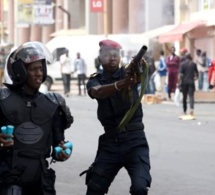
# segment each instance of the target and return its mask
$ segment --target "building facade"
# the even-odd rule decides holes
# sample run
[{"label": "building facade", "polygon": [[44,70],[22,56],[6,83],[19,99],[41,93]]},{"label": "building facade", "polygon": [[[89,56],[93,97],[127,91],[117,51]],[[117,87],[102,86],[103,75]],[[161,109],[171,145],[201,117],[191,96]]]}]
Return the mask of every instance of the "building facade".
[{"label": "building facade", "polygon": [[208,57],[212,58],[214,57],[215,47],[215,0],[175,0],[175,20],[176,28],[169,32],[160,36],[159,39],[160,43],[164,44],[167,43],[174,43],[178,48],[178,52],[180,48],[186,47],[194,57],[196,49],[200,49],[206,52]]},{"label": "building facade", "polygon": [[[32,0],[7,0],[9,1],[2,0],[4,3],[2,9],[5,16],[2,25],[7,28],[7,36],[3,38],[5,41],[18,45],[24,42],[34,40],[46,43],[52,38],[50,35],[63,30],[69,29],[75,33],[94,34],[122,34],[141,33],[168,24],[174,24],[174,1],[170,0],[124,0],[103,0],[104,12],[92,12],[90,8],[91,0],[48,0],[44,1]],[[51,18],[46,24],[43,20],[39,23],[30,22],[32,12],[35,16],[35,3],[45,3],[52,8],[53,22],[51,22]],[[38,5],[38,13],[42,13],[42,9]],[[20,22],[20,16],[24,18],[24,22]],[[34,9],[33,11],[29,11],[31,5]],[[36,17],[32,18],[34,22]],[[47,20],[46,16],[45,20]]]}]

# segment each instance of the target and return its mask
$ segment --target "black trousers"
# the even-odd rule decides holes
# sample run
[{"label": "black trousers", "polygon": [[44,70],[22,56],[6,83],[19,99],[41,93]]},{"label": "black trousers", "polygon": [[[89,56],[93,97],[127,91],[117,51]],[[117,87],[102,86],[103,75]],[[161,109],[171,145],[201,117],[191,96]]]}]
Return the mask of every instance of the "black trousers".
[{"label": "black trousers", "polygon": [[[39,184],[32,185],[34,186],[24,187],[20,187],[20,188],[19,190],[19,186],[11,186],[7,187],[7,186],[0,187],[0,194],[3,195],[42,195],[43,193],[41,188],[41,184],[37,183]],[[14,189],[9,189],[12,188]]]},{"label": "black trousers", "polygon": [[108,140],[103,141],[100,136],[100,141],[97,156],[93,165],[92,172],[88,182],[87,183],[88,187],[86,195],[102,195],[108,192],[108,188],[113,181],[120,169],[124,167],[127,171],[130,177],[131,181],[130,193],[133,195],[147,195],[148,187],[150,187],[151,181],[150,169],[149,150],[148,144],[143,130],[137,130],[119,134]]},{"label": "black trousers", "polygon": [[84,88],[84,93],[86,96],[86,83],[85,85],[86,75],[84,74],[78,74],[78,83],[79,95],[83,94],[82,93],[81,90],[82,92],[81,87],[82,84]]},{"label": "black trousers", "polygon": [[189,96],[189,99],[190,109],[192,109],[193,111],[194,107],[194,100],[195,84],[193,83],[189,84],[182,84],[182,88],[183,100],[183,110],[185,114],[187,110],[187,96]]},{"label": "black trousers", "polygon": [[64,89],[64,94],[66,94],[70,92],[70,85],[71,75],[69,74],[62,74],[62,77]]}]

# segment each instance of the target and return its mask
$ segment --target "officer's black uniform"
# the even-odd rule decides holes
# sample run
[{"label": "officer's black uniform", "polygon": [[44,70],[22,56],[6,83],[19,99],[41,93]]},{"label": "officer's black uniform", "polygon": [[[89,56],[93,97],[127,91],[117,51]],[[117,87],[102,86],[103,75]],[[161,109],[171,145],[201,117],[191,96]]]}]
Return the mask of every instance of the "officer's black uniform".
[{"label": "officer's black uniform", "polygon": [[[57,146],[60,141],[64,140],[64,129],[71,125],[72,117],[65,105],[64,99],[59,94],[49,94],[45,95],[38,92],[38,94],[34,96],[27,96],[20,91],[12,91],[6,88],[0,90],[0,126],[4,126],[11,125],[15,126],[14,135],[14,146],[10,149],[0,148],[0,187],[6,187],[12,184],[22,186],[23,194],[27,194],[27,192],[38,194],[42,188],[41,177],[43,173],[51,174],[49,179],[55,179],[54,170],[47,170],[47,163],[44,159],[50,157],[51,146]],[[53,158],[57,160],[54,155],[53,153]],[[39,183],[36,186],[35,183]]]},{"label": "officer's black uniform", "polygon": [[12,86],[7,83],[6,88],[0,88],[0,127],[10,125],[14,126],[13,138],[14,142],[13,146],[9,147],[3,147],[2,142],[0,149],[0,195],[54,195],[56,194],[54,186],[55,182],[55,171],[48,167],[48,161],[45,160],[52,155],[53,159],[58,160],[53,151],[51,154],[51,147],[55,147],[62,141],[64,141],[64,130],[70,127],[73,122],[73,118],[68,107],[66,106],[64,98],[60,95],[56,93],[43,94],[35,90],[35,94],[31,95],[26,93],[24,89],[24,84],[27,79],[27,72],[25,66],[26,61],[30,63],[41,60],[43,71],[43,82],[46,77],[46,57],[39,43],[37,42],[32,42],[22,45],[9,56],[7,66],[11,78],[13,82]]},{"label": "officer's black uniform", "polygon": [[[149,147],[143,130],[144,128],[142,121],[143,114],[141,104],[138,107],[128,125],[124,129],[120,129],[124,132],[119,133],[117,127],[128,109],[130,108],[130,100],[123,97],[120,92],[117,92],[110,97],[105,99],[97,99],[98,105],[97,116],[104,128],[105,132],[99,139],[99,148],[94,162],[88,171],[86,179],[87,187],[88,185],[87,195],[98,194],[104,194],[108,192],[108,188],[120,169],[123,167],[128,171],[131,181],[130,193],[134,195],[147,195],[147,188],[150,187],[151,179],[150,172]],[[99,85],[104,85],[113,83],[124,77],[125,72],[124,68],[121,68],[113,74],[109,79],[105,72],[95,75],[89,79],[87,85],[88,93],[92,87]],[[134,96],[134,102],[138,97],[138,93],[137,86],[132,88]],[[90,93],[88,94],[93,98]]]}]

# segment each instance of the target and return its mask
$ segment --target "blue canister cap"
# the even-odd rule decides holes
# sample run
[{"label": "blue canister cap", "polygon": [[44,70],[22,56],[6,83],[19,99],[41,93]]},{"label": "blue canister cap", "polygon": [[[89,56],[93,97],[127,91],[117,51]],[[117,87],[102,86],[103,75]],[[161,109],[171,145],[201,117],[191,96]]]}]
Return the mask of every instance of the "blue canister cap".
[{"label": "blue canister cap", "polygon": [[71,150],[68,148],[63,151],[68,155],[72,154],[71,153]]},{"label": "blue canister cap", "polygon": [[2,126],[1,128],[1,132],[4,134],[8,133],[7,132],[7,127],[6,126]]}]

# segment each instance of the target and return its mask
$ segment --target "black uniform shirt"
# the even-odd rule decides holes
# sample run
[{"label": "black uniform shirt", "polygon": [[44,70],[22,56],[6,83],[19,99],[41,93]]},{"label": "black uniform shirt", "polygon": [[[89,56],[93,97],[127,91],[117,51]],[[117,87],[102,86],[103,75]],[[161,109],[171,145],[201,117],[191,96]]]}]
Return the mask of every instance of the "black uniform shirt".
[{"label": "black uniform shirt", "polygon": [[[121,121],[125,114],[129,109],[131,105],[131,102],[129,98],[127,93],[125,98],[122,93],[116,91],[116,93],[115,93],[109,97],[104,99],[97,99],[98,104],[97,115],[97,116],[99,120],[106,130],[112,129],[117,127]],[[110,77],[109,78],[105,71],[101,74],[98,74],[90,78],[87,84],[87,86],[88,92],[90,97],[93,98],[90,93],[90,89],[98,85],[105,85],[113,83],[123,78],[125,74],[125,71],[123,67],[119,69]],[[140,104],[134,114],[131,120],[130,119],[130,123],[141,122],[142,122],[143,113],[141,104]],[[138,94],[137,85],[132,88],[133,92],[133,102],[135,103],[138,98]]]},{"label": "black uniform shirt", "polygon": [[[53,146],[57,146],[59,143],[59,142],[64,140],[64,124],[66,123],[65,119],[65,115],[62,111],[60,107],[58,107],[53,117],[52,128],[52,144]],[[30,102],[32,101],[41,95],[44,95],[38,92],[36,95],[31,96],[31,95],[24,94],[22,91],[16,90],[17,91],[13,91],[18,94],[22,97],[24,102],[30,101]],[[0,119],[1,117],[0,123],[0,127],[8,125],[8,120],[5,116],[0,106]],[[50,153],[50,148],[47,148],[47,157],[49,157]],[[4,149],[6,148],[0,148],[0,154],[1,156],[1,152],[7,151]],[[50,143],[47,142],[47,146],[49,146]],[[31,109],[31,105],[28,109],[30,110]],[[33,103],[32,106],[35,106]],[[26,104],[27,106],[27,103]]]},{"label": "black uniform shirt", "polygon": [[195,81],[194,77],[198,77],[198,74],[197,65],[193,62],[186,60],[181,64],[180,69],[180,74],[183,75],[182,78],[182,84],[193,84]]}]

